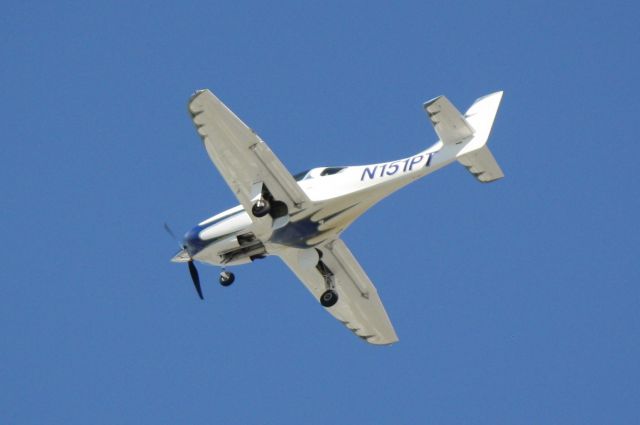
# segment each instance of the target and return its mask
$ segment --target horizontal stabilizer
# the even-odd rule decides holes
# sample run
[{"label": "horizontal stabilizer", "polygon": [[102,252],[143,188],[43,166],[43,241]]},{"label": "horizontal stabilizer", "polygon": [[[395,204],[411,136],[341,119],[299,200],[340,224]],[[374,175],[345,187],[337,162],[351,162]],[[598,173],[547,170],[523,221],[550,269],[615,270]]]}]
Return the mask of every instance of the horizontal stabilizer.
[{"label": "horizontal stabilizer", "polygon": [[480,182],[486,183],[494,181],[504,177],[504,174],[487,146],[486,145],[481,148],[458,158],[458,162],[467,168],[469,172],[475,176]]},{"label": "horizontal stabilizer", "polygon": [[465,119],[453,104],[444,96],[440,96],[424,103],[424,108],[440,140],[445,144],[458,144],[470,140],[474,134],[474,129]]}]

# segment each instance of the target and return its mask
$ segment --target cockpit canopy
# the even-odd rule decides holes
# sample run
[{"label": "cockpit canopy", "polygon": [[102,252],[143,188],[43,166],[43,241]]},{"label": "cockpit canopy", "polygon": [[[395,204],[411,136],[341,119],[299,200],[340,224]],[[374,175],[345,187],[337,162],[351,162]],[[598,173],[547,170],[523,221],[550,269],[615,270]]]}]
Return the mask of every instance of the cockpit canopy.
[{"label": "cockpit canopy", "polygon": [[348,167],[319,167],[303,171],[294,175],[294,179],[297,181],[307,180],[309,179],[332,175],[341,172]]}]

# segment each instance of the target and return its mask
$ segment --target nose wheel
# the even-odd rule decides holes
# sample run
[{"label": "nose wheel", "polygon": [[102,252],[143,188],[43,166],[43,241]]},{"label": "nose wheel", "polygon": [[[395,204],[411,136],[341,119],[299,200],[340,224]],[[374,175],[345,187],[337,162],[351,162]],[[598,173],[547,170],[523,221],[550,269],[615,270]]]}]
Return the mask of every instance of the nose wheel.
[{"label": "nose wheel", "polygon": [[220,273],[219,278],[219,282],[221,285],[226,287],[232,284],[235,280],[235,275],[232,273],[225,270],[224,270]]}]

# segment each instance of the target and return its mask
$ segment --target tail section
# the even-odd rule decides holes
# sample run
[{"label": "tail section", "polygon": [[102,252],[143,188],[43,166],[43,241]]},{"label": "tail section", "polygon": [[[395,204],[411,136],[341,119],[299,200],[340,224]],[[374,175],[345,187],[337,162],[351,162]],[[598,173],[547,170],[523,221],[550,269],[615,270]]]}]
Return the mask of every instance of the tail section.
[{"label": "tail section", "polygon": [[471,124],[467,121],[453,104],[444,96],[439,96],[426,102],[423,106],[441,142],[445,145],[459,145],[472,139],[474,135],[475,131]]},{"label": "tail section", "polygon": [[504,92],[500,91],[485,96],[478,99],[465,114],[464,119],[474,130],[473,136],[464,146],[457,155],[457,160],[464,166],[481,182],[486,183],[494,181],[504,177],[504,174],[487,146],[487,142]]},{"label": "tail section", "polygon": [[463,165],[481,182],[492,182],[505,176],[486,144],[490,134],[502,98],[503,92],[499,91],[477,99],[464,116],[455,107],[446,97],[440,96],[425,103],[424,108],[442,144],[442,149],[446,151],[450,158],[454,158]]}]

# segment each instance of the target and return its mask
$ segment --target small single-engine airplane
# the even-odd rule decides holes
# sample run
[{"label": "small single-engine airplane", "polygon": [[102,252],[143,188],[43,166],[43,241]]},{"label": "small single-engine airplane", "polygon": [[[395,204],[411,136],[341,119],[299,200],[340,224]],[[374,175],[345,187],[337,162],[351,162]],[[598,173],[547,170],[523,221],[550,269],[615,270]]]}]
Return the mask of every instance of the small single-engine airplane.
[{"label": "small single-engine airplane", "polygon": [[248,127],[209,90],[199,90],[190,98],[189,110],[198,132],[211,159],[241,204],[200,223],[185,235],[180,250],[171,261],[188,263],[190,273],[198,295],[203,298],[198,274],[193,260],[222,266],[219,282],[226,287],[236,279],[224,267],[246,263],[272,255],[280,257],[325,309],[359,337],[371,344],[391,344],[399,340],[373,284],[340,237],[341,233],[370,207],[400,188],[455,161],[464,165],[479,182],[491,182],[503,177],[503,173],[486,145],[503,93],[498,92],[479,98],[463,116],[443,95],[425,103],[424,108],[440,140],[424,151],[400,160],[361,166],[319,167],[292,175],[259,136]]}]

